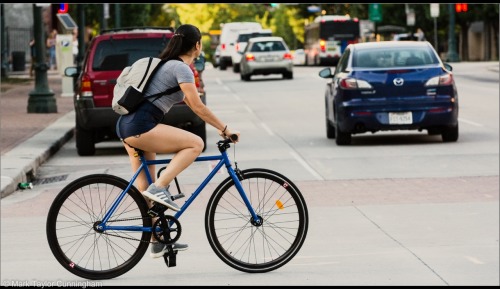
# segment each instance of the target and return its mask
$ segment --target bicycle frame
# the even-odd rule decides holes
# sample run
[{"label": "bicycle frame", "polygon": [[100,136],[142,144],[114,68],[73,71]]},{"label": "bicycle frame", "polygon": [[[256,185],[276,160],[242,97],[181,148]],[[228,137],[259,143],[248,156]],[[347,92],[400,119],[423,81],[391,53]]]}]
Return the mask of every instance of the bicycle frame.
[{"label": "bicycle frame", "polygon": [[[197,188],[194,193],[190,196],[174,216],[177,220],[182,215],[220,169],[221,169],[224,164],[228,172],[251,215],[253,220],[260,221],[256,213],[252,207],[248,198],[246,195],[237,175],[234,169],[233,169],[225,148],[220,147],[221,155],[203,156],[197,157],[193,162],[214,161],[219,161],[216,165],[204,180]],[[171,159],[146,160],[143,154],[139,154],[141,164],[133,176],[125,190],[120,194],[102,220],[102,222],[99,226],[99,229],[104,231],[108,230],[125,231],[141,231],[152,232],[152,227],[134,226],[108,226],[106,224],[111,217],[122,200],[125,196],[127,192],[132,186],[139,174],[144,170],[149,184],[153,182],[151,175],[148,169],[148,165],[158,165],[170,163]]]}]

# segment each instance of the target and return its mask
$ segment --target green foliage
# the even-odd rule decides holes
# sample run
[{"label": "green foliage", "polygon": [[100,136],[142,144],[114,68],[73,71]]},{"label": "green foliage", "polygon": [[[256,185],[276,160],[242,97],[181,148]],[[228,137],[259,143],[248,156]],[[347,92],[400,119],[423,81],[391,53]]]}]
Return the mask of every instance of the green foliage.
[{"label": "green foliage", "polygon": [[296,49],[297,45],[297,38],[292,27],[289,20],[295,16],[293,11],[286,9],[284,5],[279,5],[281,6],[277,7],[273,14],[273,17],[271,21],[271,25],[273,33],[273,35],[281,36],[292,50]]},{"label": "green foliage", "polygon": [[[115,19],[119,17],[121,26],[170,26],[177,27],[181,24],[188,23],[195,25],[204,33],[213,30],[219,30],[224,23],[240,21],[253,21],[261,23],[264,28],[271,29],[275,35],[283,37],[292,50],[303,46],[304,26],[306,20],[310,22],[322,13],[310,13],[307,9],[311,4],[288,4],[282,3],[273,7],[269,4],[244,3],[213,3],[151,4],[137,4],[110,4],[110,18],[107,22],[107,28],[115,28]],[[404,3],[383,3],[381,7],[384,19],[376,25],[394,25],[406,27],[408,31],[415,31],[418,27],[423,30],[428,40],[433,39],[434,29],[434,20],[430,15],[430,4],[406,4],[416,13],[415,26],[407,26],[407,18]],[[496,44],[498,48],[499,4],[480,4],[468,3],[469,11],[455,14],[457,31],[464,30],[474,21],[484,21],[487,25],[491,26],[496,37]],[[348,14],[361,20],[368,19],[368,3],[358,3],[354,4],[344,3],[321,3],[317,5],[328,14]],[[91,26],[94,30],[99,31],[101,25],[103,9],[103,4],[74,4],[70,3],[69,10],[72,17],[78,24],[77,5],[85,5],[84,9],[86,26]],[[439,43],[447,43],[449,24],[449,10],[451,3],[440,4],[440,16],[436,19],[438,30]],[[208,36],[203,36],[204,52],[209,56],[212,52],[210,48],[210,40]],[[119,5],[120,16],[115,15],[117,5]]]}]

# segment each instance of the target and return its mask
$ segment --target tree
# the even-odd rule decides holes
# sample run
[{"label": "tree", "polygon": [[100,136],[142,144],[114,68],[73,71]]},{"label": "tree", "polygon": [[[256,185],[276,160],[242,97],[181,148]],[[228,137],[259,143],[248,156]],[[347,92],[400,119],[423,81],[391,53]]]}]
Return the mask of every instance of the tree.
[{"label": "tree", "polygon": [[[222,3],[166,4],[138,4],[110,4],[110,23],[107,23],[109,28],[114,28],[115,11],[114,6],[120,5],[121,27],[132,26],[177,26],[183,23],[190,23],[199,27],[203,34],[211,30],[219,30],[224,23],[240,21],[252,21],[259,22],[265,28],[271,29],[275,35],[282,36],[293,50],[302,46],[304,34],[304,24],[307,19],[311,23],[316,16],[321,15],[321,11],[316,13],[309,12],[307,7],[312,4],[288,4],[282,3],[271,10],[269,4]],[[499,4],[469,4],[469,10],[456,16],[457,31],[461,34],[462,44],[461,55],[469,55],[466,51],[468,43],[467,36],[468,29],[474,21],[484,21],[486,35],[493,35],[491,41],[494,47],[498,47],[499,39]],[[434,20],[430,15],[430,4],[408,4],[408,7],[414,10],[416,17],[416,22],[414,27],[407,26],[406,5],[401,3],[385,3],[381,5],[383,12],[383,20],[376,25],[393,25],[406,27],[409,32],[414,32],[417,28],[421,28],[429,39],[434,30]],[[368,19],[368,10],[369,4],[326,4],[315,4],[328,14],[348,14],[361,20]],[[85,23],[97,31],[100,31],[103,9],[103,4],[70,4],[69,13],[77,21],[76,5],[85,5]],[[440,16],[436,19],[438,30],[438,53],[447,51],[449,15],[448,4],[440,4]],[[203,37],[204,50],[207,55],[210,51],[210,41],[207,35]],[[491,56],[487,54],[486,59],[498,59],[497,55]]]}]

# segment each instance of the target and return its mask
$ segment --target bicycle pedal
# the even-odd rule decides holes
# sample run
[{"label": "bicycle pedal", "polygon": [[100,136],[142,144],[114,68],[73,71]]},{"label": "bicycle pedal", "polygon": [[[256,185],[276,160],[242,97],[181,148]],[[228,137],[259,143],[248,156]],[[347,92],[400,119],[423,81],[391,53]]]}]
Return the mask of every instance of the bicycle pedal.
[{"label": "bicycle pedal", "polygon": [[169,250],[168,252],[163,255],[165,262],[168,268],[169,267],[175,267],[176,265],[176,257],[177,251]]},{"label": "bicycle pedal", "polygon": [[177,199],[179,199],[184,197],[186,196],[182,193],[181,193],[171,196],[171,198],[173,201]]},{"label": "bicycle pedal", "polygon": [[161,213],[166,211],[167,207],[161,204],[155,202],[153,206],[147,212],[149,216],[154,217],[158,217],[160,214]]},{"label": "bicycle pedal", "polygon": [[149,209],[147,213],[150,217],[154,217],[152,218],[158,217],[158,213],[155,211],[151,209]]}]

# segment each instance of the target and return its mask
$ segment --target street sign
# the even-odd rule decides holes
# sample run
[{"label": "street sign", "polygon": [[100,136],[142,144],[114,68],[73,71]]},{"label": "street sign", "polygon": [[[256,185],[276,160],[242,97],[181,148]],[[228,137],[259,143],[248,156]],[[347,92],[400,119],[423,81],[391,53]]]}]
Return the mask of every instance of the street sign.
[{"label": "street sign", "polygon": [[431,17],[435,18],[439,17],[439,3],[431,3],[430,6],[430,11]]},{"label": "street sign", "polygon": [[318,6],[312,5],[307,7],[308,12],[313,13],[321,11],[321,8]]},{"label": "street sign", "polygon": [[380,22],[382,21],[382,17],[381,4],[369,4],[369,20],[373,21],[374,22]]}]

